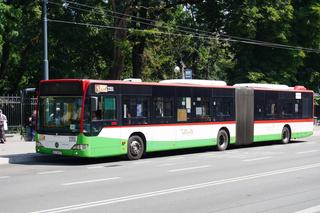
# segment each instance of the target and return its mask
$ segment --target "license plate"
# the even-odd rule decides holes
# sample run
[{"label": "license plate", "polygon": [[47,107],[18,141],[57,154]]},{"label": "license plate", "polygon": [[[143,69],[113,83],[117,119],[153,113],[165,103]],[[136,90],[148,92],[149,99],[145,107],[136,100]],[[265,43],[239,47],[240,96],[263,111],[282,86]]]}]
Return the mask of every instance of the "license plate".
[{"label": "license plate", "polygon": [[58,155],[62,155],[62,152],[60,151],[54,150],[53,149],[52,154]]}]

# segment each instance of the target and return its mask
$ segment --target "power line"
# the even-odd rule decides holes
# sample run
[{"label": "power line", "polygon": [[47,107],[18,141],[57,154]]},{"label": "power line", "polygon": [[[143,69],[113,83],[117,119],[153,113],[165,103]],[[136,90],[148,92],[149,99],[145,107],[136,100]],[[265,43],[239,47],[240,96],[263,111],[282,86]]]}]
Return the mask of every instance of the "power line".
[{"label": "power line", "polygon": [[[181,37],[190,37],[203,39],[208,40],[218,40],[228,42],[235,42],[247,44],[256,45],[281,49],[294,50],[301,50],[299,47],[295,48],[283,47],[267,45],[262,43],[256,43],[249,41],[243,41],[231,39],[216,38],[208,36],[201,36],[189,35],[173,33],[160,31],[155,31],[138,29],[121,27],[116,27],[108,25],[102,25],[90,23],[78,22],[73,21],[69,21],[54,19],[48,19],[49,22],[62,23],[68,24],[79,25],[89,27],[105,28],[110,29],[114,29],[130,31],[143,32],[149,34],[158,34],[174,36]],[[320,53],[320,51],[311,51],[313,52]]]},{"label": "power line", "polygon": [[[109,17],[116,18],[118,19],[127,21],[132,22],[138,23],[149,26],[156,28],[160,28],[168,30],[170,30],[170,27],[172,26],[167,25],[168,27],[161,26],[157,26],[154,22],[154,24],[148,23],[141,21],[137,20],[133,20],[129,18],[125,18],[113,15],[106,14],[99,12],[97,12],[89,10],[76,7],[70,6],[66,6],[69,8],[74,9],[80,11],[88,12],[90,13],[92,12],[96,14],[101,14],[105,15]],[[175,31],[183,33],[194,33],[189,31],[173,29]],[[48,2],[54,5],[62,6],[61,5],[61,4],[56,3],[49,1]],[[195,33],[197,35],[207,35],[205,34]],[[97,10],[97,9],[98,8],[94,9]]]},{"label": "power line", "polygon": [[[319,49],[306,48],[297,46],[286,45],[282,44],[261,41],[244,38],[233,36],[224,35],[214,36],[213,37],[214,33],[207,31],[200,30],[196,29],[177,25],[177,28],[191,29],[193,31],[189,31],[177,29],[171,29],[181,33],[190,33],[194,35],[187,35],[168,33],[160,31],[155,33],[162,34],[184,36],[207,39],[214,39],[227,42],[234,42],[261,46],[281,49],[294,50],[300,51],[301,50],[308,52],[320,53]],[[99,10],[98,8],[84,4],[77,3],[68,1],[64,1],[69,4],[73,4],[88,8],[95,10],[93,11],[68,5],[69,8],[76,10],[87,12],[92,12],[98,14],[103,14],[115,18],[124,20],[138,23],[154,27],[159,28],[170,30],[168,27],[159,26],[155,25],[156,20],[148,19],[127,14],[101,9],[107,13],[112,13],[117,15],[111,15],[99,12],[95,12]],[[60,20],[55,20],[55,22],[65,23],[72,24],[76,24],[86,26],[105,28],[119,29],[126,30],[130,30],[130,28],[112,27],[114,26],[101,25],[86,23],[71,22]],[[58,5],[62,6],[62,5],[51,1],[47,1],[51,4]],[[131,28],[131,30],[139,31],[144,32],[148,31],[136,29]],[[197,33],[196,31],[205,32],[206,34]],[[151,22],[155,24],[143,22],[145,21]],[[119,15],[125,16],[126,18],[120,17]],[[129,18],[137,19],[138,20],[133,20]],[[226,38],[218,37],[222,36]],[[53,19],[50,21],[54,22]],[[171,26],[167,25],[168,26],[172,28]]]},{"label": "power line", "polygon": [[[232,36],[224,34],[220,34],[216,35],[213,32],[201,30],[193,28],[177,25],[176,27],[189,30],[196,33],[200,35],[204,35],[197,32],[201,32],[207,34],[211,36],[218,36],[226,38],[231,39],[230,41],[239,40],[244,41],[240,43],[242,43],[251,42],[247,44],[254,44],[261,43],[270,45],[270,47],[276,47],[274,46],[283,47],[283,49],[289,48],[293,48],[296,50],[303,50],[309,52],[319,52],[320,50],[320,49],[307,48],[296,46],[282,44],[270,42],[261,41],[252,39],[245,38],[237,36]],[[104,9],[101,9],[104,11],[108,13],[112,13],[118,15],[134,18],[139,20],[152,22],[156,23],[156,20],[149,19],[131,15],[129,14],[122,13]],[[65,2],[76,5],[92,9],[97,10],[97,7],[92,6],[85,4],[78,3],[69,1],[66,0]],[[118,16],[117,18],[122,19],[122,18]],[[191,31],[187,32],[190,33],[190,32]]]}]

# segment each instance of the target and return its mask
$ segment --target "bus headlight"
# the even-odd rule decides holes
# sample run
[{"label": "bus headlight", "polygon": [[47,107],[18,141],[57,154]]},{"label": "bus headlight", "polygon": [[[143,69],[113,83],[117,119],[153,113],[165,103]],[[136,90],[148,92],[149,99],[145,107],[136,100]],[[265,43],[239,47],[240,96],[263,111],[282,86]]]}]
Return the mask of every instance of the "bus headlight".
[{"label": "bus headlight", "polygon": [[75,150],[84,150],[88,148],[88,144],[76,144],[70,149]]}]

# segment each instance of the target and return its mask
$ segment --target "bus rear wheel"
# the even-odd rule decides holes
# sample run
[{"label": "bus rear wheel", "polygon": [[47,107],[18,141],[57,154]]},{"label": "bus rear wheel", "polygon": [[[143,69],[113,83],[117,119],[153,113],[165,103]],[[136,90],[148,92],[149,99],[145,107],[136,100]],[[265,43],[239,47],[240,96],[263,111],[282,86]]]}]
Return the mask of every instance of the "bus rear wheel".
[{"label": "bus rear wheel", "polygon": [[145,147],[142,138],[136,135],[134,135],[130,137],[128,141],[128,147],[127,156],[129,160],[137,160],[141,158],[144,152]]},{"label": "bus rear wheel", "polygon": [[282,144],[286,144],[290,142],[291,137],[291,133],[289,128],[287,126],[283,127],[283,128],[281,136],[281,142]]},{"label": "bus rear wheel", "polygon": [[227,132],[225,132],[227,131],[222,129],[222,130],[219,131],[217,137],[217,147],[218,151],[222,151],[226,150],[229,144],[229,136]]}]

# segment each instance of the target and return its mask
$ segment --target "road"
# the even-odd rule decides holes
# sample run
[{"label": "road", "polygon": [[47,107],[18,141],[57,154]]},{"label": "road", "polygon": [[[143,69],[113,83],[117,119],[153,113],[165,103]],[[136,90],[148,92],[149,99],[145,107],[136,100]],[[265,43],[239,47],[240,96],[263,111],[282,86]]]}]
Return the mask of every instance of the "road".
[{"label": "road", "polygon": [[51,156],[40,156],[30,163],[0,165],[0,212],[137,212],[262,212],[310,212],[320,212],[320,136],[314,136],[285,145],[274,143],[260,144],[252,146],[232,148],[223,152],[212,151],[210,148],[191,150],[183,150],[172,152],[164,152],[151,154],[142,160],[134,161],[127,161],[120,158],[87,159],[67,158]]}]

